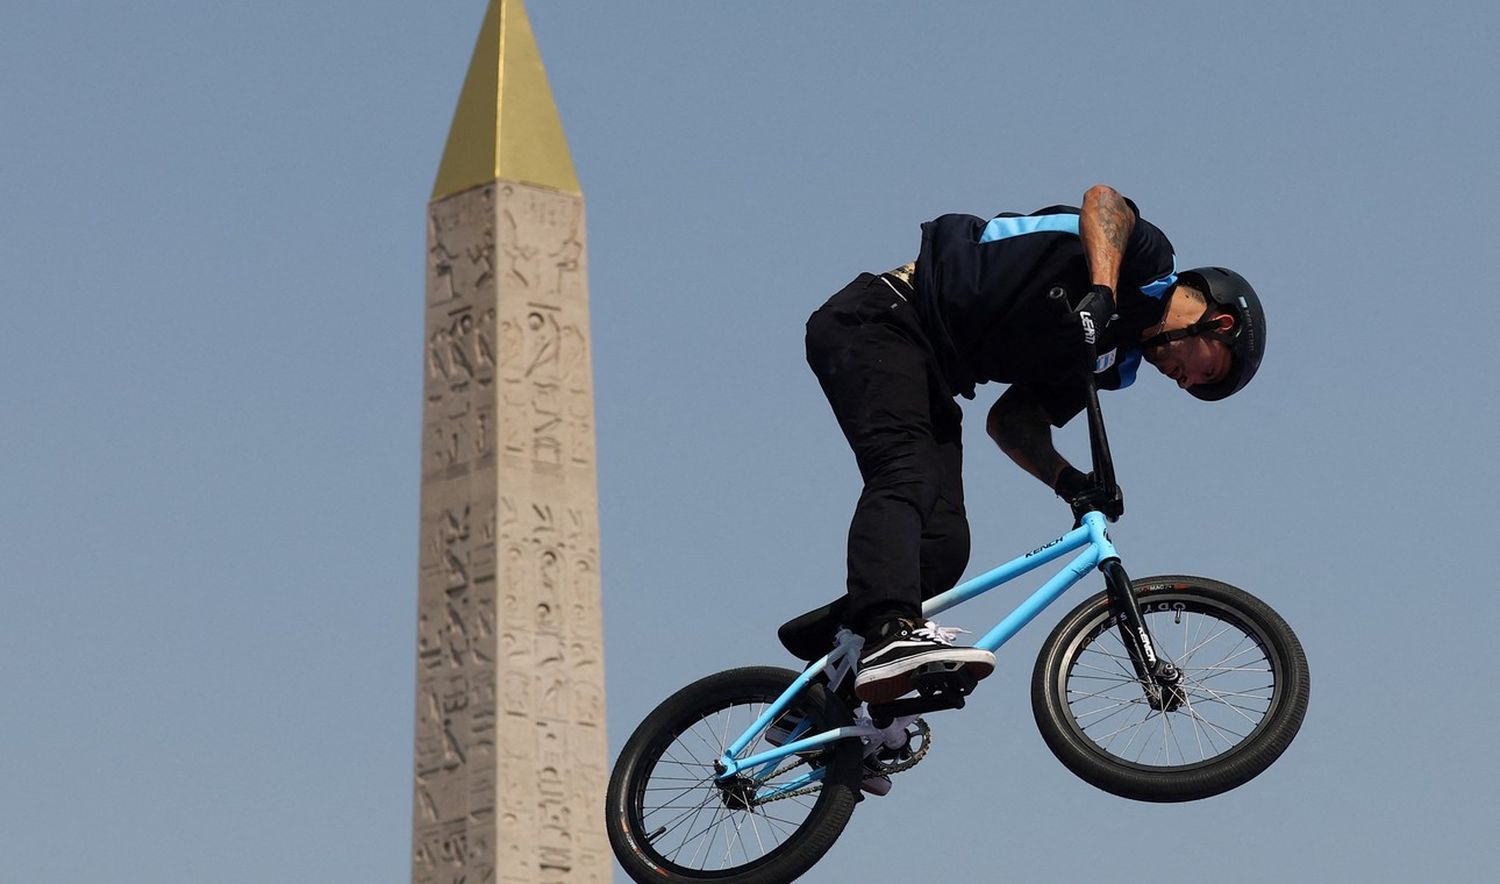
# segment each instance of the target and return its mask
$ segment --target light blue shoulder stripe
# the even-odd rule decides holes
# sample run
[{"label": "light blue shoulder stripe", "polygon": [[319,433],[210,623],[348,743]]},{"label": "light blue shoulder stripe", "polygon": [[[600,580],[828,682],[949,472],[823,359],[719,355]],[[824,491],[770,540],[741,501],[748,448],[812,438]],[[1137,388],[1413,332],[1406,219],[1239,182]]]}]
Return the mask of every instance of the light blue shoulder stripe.
[{"label": "light blue shoulder stripe", "polygon": [[1177,281],[1175,254],[1172,260],[1173,264],[1172,271],[1166,275],[1146,285],[1141,288],[1142,293],[1153,298],[1161,298]]},{"label": "light blue shoulder stripe", "polygon": [[1119,380],[1119,390],[1131,386],[1135,380],[1142,357],[1141,349],[1132,349],[1126,353],[1124,357],[1120,359],[1117,365]]},{"label": "light blue shoulder stripe", "polygon": [[[988,221],[982,232],[979,242],[985,244],[1037,232],[1059,232],[1079,235],[1079,215],[1067,213],[1037,216],[996,217]],[[1140,288],[1144,295],[1160,299],[1177,281],[1176,264],[1174,254],[1172,271]]]},{"label": "light blue shoulder stripe", "polygon": [[986,225],[979,240],[980,244],[992,242],[1037,232],[1062,232],[1079,235],[1079,216],[1071,213],[1061,213],[1048,215],[1034,216],[1000,217],[991,219]]}]

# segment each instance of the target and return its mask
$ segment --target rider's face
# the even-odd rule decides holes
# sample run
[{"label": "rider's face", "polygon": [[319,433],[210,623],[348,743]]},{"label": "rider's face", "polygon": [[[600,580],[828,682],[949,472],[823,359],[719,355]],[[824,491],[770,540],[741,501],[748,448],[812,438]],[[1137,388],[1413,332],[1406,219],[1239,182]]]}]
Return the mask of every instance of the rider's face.
[{"label": "rider's face", "polygon": [[1183,389],[1200,384],[1213,383],[1225,377],[1230,367],[1232,358],[1228,347],[1220,341],[1199,335],[1177,340],[1144,352],[1144,358]]},{"label": "rider's face", "polygon": [[[1213,383],[1224,378],[1231,367],[1232,357],[1227,344],[1202,334],[1181,338],[1143,352],[1144,358],[1183,389],[1200,384]],[[1160,332],[1181,330],[1189,327],[1207,315],[1203,301],[1190,298],[1178,290],[1174,290],[1160,325],[1146,331],[1143,337],[1150,337]],[[1229,331],[1236,323],[1232,315],[1222,313],[1216,315],[1218,331]]]}]

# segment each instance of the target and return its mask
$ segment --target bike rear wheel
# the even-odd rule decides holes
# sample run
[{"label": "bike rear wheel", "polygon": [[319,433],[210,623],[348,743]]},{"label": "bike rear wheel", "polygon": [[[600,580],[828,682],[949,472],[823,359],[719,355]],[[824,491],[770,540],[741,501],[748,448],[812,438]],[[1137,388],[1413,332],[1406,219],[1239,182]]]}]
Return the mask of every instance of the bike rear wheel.
[{"label": "bike rear wheel", "polygon": [[[766,768],[748,771],[727,786],[715,782],[715,761],[799,675],[787,669],[758,667],[726,671],[703,679],[680,690],[651,713],[628,740],[613,770],[606,799],[607,829],[612,848],[623,869],[637,882],[719,882],[723,884],[773,884],[791,881],[806,872],[831,847],[850,818],[858,793],[862,747],[858,740],[841,740],[807,755],[792,756]],[[805,688],[788,714],[794,719],[812,718],[808,734],[853,723],[845,704],[816,684]],[[812,793],[760,800],[769,790],[820,768],[825,775]],[[764,732],[751,743],[747,755],[768,749]]]},{"label": "bike rear wheel", "polygon": [[1171,802],[1201,799],[1235,788],[1261,773],[1283,753],[1301,725],[1309,698],[1309,672],[1303,649],[1287,623],[1261,600],[1225,583],[1196,577],[1166,576],[1132,581],[1157,654],[1173,663],[1183,675],[1177,689],[1155,694],[1139,677],[1119,633],[1120,619],[1104,592],[1089,599],[1067,615],[1044,643],[1033,676],[1033,711],[1042,736],[1059,760],[1082,779],[1113,794],[1144,801]]}]

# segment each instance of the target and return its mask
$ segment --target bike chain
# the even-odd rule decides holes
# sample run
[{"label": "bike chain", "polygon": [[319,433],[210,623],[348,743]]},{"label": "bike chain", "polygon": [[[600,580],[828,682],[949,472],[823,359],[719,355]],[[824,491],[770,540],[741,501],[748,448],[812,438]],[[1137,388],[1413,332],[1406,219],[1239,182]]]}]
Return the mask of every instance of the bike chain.
[{"label": "bike chain", "polygon": [[[931,729],[923,719],[918,718],[911,723],[916,727],[916,731],[911,737],[919,736],[923,739],[921,748],[906,760],[890,765],[882,764],[878,774],[887,776],[906,771],[917,765],[927,753],[931,745]],[[753,806],[759,806],[780,800],[814,794],[822,789],[821,783],[764,799],[758,799],[753,802]],[[807,763],[806,759],[798,758],[772,773],[762,782],[768,782],[776,777],[789,772]]]}]

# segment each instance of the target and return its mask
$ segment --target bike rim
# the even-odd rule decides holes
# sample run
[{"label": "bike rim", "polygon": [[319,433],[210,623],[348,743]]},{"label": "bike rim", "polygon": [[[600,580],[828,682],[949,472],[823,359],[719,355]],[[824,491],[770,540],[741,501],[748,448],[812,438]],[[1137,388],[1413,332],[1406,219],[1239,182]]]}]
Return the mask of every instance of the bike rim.
[{"label": "bike rim", "polygon": [[[767,862],[788,843],[814,811],[823,793],[791,796],[735,808],[715,781],[715,763],[726,750],[770,705],[770,698],[731,700],[719,709],[698,713],[669,739],[654,749],[649,771],[639,780],[631,810],[631,824],[642,840],[637,846],[654,864],[699,878],[742,873],[748,867]],[[771,770],[751,770],[754,787],[759,794],[797,779],[814,768],[811,760],[781,759]],[[741,757],[769,749],[762,732]]]},{"label": "bike rim", "polygon": [[1153,707],[1133,668],[1128,650],[1118,635],[1119,616],[1106,611],[1068,647],[1060,694],[1070,728],[1096,751],[1111,756],[1114,762],[1146,771],[1187,770],[1215,762],[1252,741],[1270,723],[1283,691],[1268,635],[1235,612],[1200,596],[1184,595],[1171,597],[1144,597],[1139,601],[1158,655],[1172,662],[1182,674],[1180,706],[1170,712]]}]

